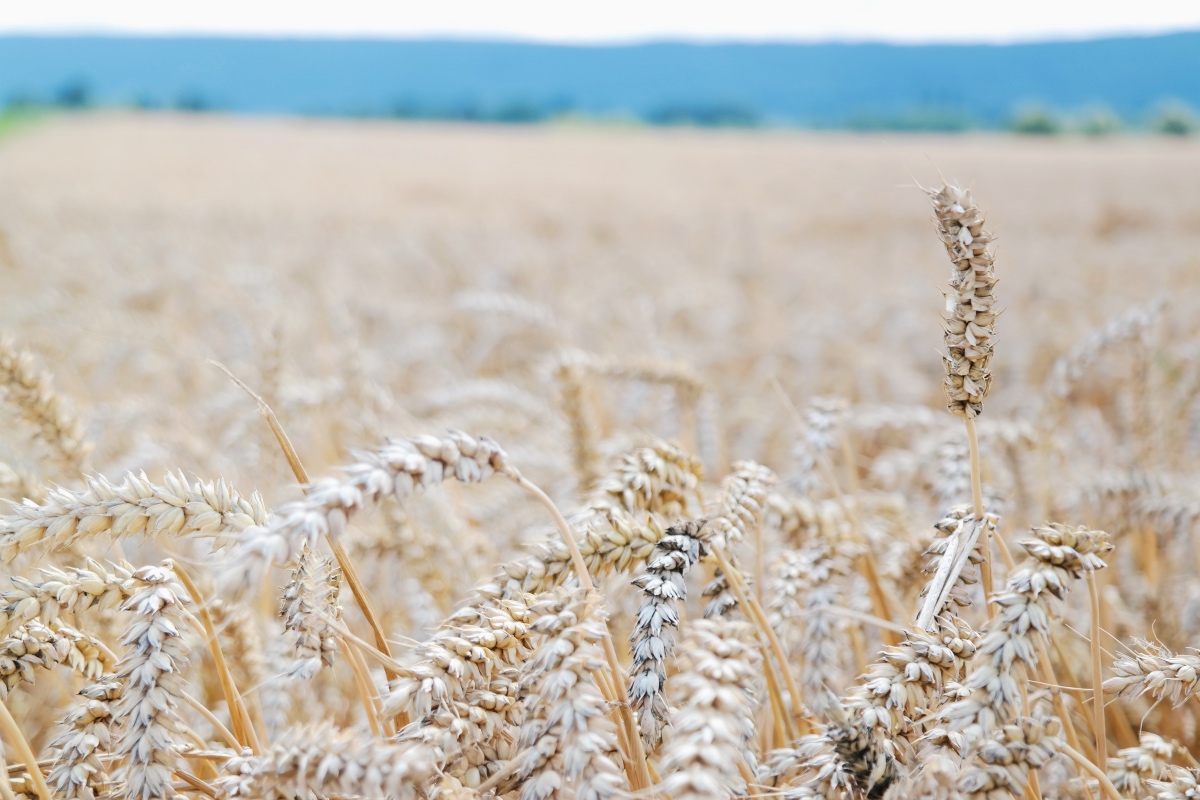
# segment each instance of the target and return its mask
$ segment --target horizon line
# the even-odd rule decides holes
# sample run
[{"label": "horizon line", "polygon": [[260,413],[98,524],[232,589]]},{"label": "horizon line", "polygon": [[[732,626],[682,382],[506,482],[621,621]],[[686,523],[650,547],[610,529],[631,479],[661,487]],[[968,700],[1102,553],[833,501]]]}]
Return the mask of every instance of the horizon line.
[{"label": "horizon line", "polygon": [[719,46],[819,46],[824,45],[914,47],[1001,47],[1058,44],[1076,44],[1107,41],[1162,38],[1200,33],[1200,27],[1151,31],[1139,30],[1084,33],[1074,32],[1048,32],[1044,34],[983,39],[895,39],[842,36],[789,37],[701,36],[678,34],[648,34],[641,36],[589,39],[557,38],[495,33],[436,32],[402,33],[356,32],[181,30],[149,30],[97,27],[0,29],[0,38],[55,39],[82,38],[105,39],[217,39],[251,41],[281,41],[401,43],[494,44],[593,49],[666,45]]}]

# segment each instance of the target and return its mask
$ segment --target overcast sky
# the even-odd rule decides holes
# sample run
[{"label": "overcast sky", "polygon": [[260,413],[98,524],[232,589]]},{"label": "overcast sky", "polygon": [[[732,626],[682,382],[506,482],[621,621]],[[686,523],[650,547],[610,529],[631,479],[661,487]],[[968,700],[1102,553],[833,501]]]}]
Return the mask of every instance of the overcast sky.
[{"label": "overcast sky", "polygon": [[1200,29],[1200,0],[1103,0],[1088,2],[1057,0],[1009,0],[955,3],[926,0],[537,0],[205,0],[0,0],[0,31],[186,33],[409,37],[436,35],[515,38],[559,42],[600,42],[674,38],[709,40],[859,40],[909,42],[1002,42]]}]

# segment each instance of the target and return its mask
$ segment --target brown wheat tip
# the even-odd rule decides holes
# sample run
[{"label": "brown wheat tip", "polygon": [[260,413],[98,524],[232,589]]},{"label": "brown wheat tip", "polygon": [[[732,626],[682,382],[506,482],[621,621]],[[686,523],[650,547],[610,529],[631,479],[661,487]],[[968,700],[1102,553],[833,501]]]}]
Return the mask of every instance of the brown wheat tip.
[{"label": "brown wheat tip", "polygon": [[944,185],[939,191],[927,190],[933,203],[938,231],[952,262],[953,268],[946,303],[948,317],[945,321],[945,387],[950,411],[960,417],[973,418],[980,413],[991,382],[989,366],[993,349],[994,325],[997,315],[993,290],[997,280],[994,274],[993,256],[988,248],[993,238],[983,228],[983,216],[967,191],[955,185]]}]

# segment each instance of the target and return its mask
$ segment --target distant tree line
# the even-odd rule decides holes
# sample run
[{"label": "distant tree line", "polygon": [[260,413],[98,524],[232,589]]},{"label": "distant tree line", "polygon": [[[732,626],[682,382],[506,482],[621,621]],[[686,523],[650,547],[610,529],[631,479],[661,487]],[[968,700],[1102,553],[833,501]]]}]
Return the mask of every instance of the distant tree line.
[{"label": "distant tree line", "polygon": [[[441,103],[403,98],[386,107],[342,112],[316,111],[311,116],[340,116],[521,125],[570,120],[589,122],[613,121],[667,127],[736,128],[779,127],[860,131],[923,132],[962,132],[974,130],[1008,130],[1019,134],[1047,136],[1066,134],[1102,136],[1125,132],[1149,132],[1180,137],[1200,133],[1200,113],[1180,100],[1163,100],[1153,111],[1138,118],[1126,118],[1102,104],[1072,111],[1037,103],[1021,104],[1002,120],[985,120],[953,105],[922,105],[887,111],[860,111],[838,118],[801,120],[772,117],[749,105],[733,101],[668,101],[647,110],[600,114],[577,108],[568,97],[542,100],[517,98],[499,102],[471,100]],[[48,95],[16,94],[1,104],[9,115],[46,110],[80,111],[91,108],[124,106],[145,110],[171,110],[189,112],[223,111],[221,102],[196,89],[182,89],[172,98],[139,96],[120,104],[97,96],[84,78],[68,80]]]}]

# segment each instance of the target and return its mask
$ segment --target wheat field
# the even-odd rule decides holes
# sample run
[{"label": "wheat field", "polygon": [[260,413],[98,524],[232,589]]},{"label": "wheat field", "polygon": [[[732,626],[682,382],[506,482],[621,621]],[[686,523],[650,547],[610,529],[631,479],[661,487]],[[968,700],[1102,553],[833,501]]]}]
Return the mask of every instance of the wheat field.
[{"label": "wheat field", "polygon": [[98,113],[41,120],[0,143],[0,499],[0,673],[4,680],[0,798],[609,798],[1197,797],[1200,777],[1200,581],[1200,491],[1200,147],[1188,140],[881,136],[549,126],[512,128]]}]

